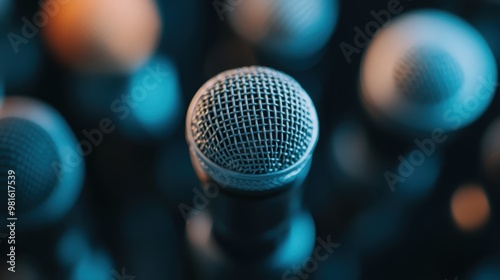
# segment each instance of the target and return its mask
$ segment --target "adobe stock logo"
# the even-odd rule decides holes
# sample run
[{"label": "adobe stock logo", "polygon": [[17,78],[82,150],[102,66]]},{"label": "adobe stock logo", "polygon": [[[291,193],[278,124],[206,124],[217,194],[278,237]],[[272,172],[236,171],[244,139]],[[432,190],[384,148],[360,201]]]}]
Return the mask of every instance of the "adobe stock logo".
[{"label": "adobe stock logo", "polygon": [[309,279],[311,274],[315,272],[318,268],[319,263],[325,261],[334,253],[334,249],[340,248],[341,244],[339,243],[333,243],[331,240],[331,235],[329,235],[325,241],[323,238],[319,237],[316,240],[319,245],[315,247],[312,256],[304,260],[302,264],[293,266],[292,268],[284,272],[281,280],[302,280]]}]

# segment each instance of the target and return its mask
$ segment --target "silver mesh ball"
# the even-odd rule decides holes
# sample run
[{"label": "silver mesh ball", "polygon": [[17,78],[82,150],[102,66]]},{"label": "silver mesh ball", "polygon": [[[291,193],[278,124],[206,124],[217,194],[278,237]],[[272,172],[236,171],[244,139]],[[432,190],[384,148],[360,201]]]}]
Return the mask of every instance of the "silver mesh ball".
[{"label": "silver mesh ball", "polygon": [[209,81],[198,91],[191,104],[187,119],[187,134],[188,140],[204,171],[220,184],[242,189],[260,189],[277,187],[292,179],[305,165],[317,141],[318,131],[318,123],[315,108],[309,96],[294,79],[273,69],[262,67],[247,67],[224,72]]},{"label": "silver mesh ball", "polygon": [[447,52],[439,48],[431,46],[420,46],[409,50],[396,66],[394,76],[398,90],[409,99],[415,102],[425,104],[430,104],[439,103],[459,93],[464,81],[464,74],[458,62]]}]

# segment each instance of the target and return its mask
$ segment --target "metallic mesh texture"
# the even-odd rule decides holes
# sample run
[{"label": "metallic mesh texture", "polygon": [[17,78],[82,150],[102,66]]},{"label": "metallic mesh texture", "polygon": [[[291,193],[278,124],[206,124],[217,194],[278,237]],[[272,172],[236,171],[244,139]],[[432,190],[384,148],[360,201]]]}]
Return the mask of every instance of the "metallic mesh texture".
[{"label": "metallic mesh texture", "polygon": [[[55,162],[60,162],[56,146],[50,135],[38,125],[32,122],[18,118],[5,118],[0,121],[0,177],[3,183],[7,185],[7,173],[9,169],[15,171],[16,207],[16,212],[20,214],[30,210],[37,206],[41,205],[55,189],[58,183],[57,175],[51,164]],[[1,192],[0,196],[3,202],[7,200],[7,192],[6,187],[5,192]]]},{"label": "metallic mesh texture", "polygon": [[206,86],[194,105],[190,118],[191,126],[190,130],[194,143],[202,154],[213,163],[224,169],[242,174],[270,174],[282,171],[302,160],[306,152],[314,146],[317,139],[313,139],[314,131],[317,127],[317,119],[314,107],[309,97],[296,81],[283,73],[265,67],[248,67],[225,72],[214,79]]},{"label": "metallic mesh texture", "polygon": [[409,99],[417,103],[428,104],[438,103],[447,99],[457,94],[464,83],[464,75],[457,61],[447,52],[435,47],[421,46],[409,50],[396,66],[394,73],[397,89]]}]

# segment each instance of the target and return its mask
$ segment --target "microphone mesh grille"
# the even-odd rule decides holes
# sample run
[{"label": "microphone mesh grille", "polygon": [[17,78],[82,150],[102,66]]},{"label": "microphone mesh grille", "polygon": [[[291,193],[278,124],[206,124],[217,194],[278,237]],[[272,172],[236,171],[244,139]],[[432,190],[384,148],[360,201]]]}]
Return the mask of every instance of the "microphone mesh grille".
[{"label": "microphone mesh grille", "polygon": [[317,127],[316,113],[310,98],[296,81],[283,73],[264,67],[247,67],[224,72],[207,84],[194,105],[191,117],[191,134],[196,146],[203,155],[218,166],[231,171],[243,174],[269,174],[284,170],[301,160],[310,146],[314,145],[313,132]]},{"label": "microphone mesh grille", "polygon": [[447,52],[436,47],[423,46],[425,47],[417,47],[409,50],[396,66],[394,74],[398,90],[411,100],[419,103],[428,104],[438,103],[447,99],[457,94],[464,82],[464,75],[457,61]]},{"label": "microphone mesh grille", "polygon": [[[29,121],[17,118],[5,118],[0,121],[0,178],[5,178],[1,181],[7,185],[8,171],[12,169],[15,173],[16,205],[16,209],[18,213],[23,213],[40,205],[46,200],[56,187],[58,178],[55,172],[52,168],[52,163],[59,162],[58,152],[55,144],[50,135],[38,125]],[[0,197],[2,197],[2,201],[6,201],[7,191],[2,191]]]}]

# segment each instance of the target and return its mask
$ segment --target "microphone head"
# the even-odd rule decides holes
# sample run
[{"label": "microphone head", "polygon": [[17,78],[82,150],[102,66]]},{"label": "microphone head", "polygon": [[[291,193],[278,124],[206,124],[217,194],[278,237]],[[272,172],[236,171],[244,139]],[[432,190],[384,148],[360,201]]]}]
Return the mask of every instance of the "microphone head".
[{"label": "microphone head", "polygon": [[339,5],[337,0],[256,0],[252,1],[241,1],[231,14],[230,12],[229,18],[231,25],[238,34],[247,40],[258,44],[268,50],[281,56],[294,58],[307,57],[313,55],[323,48],[331,36],[335,28],[337,20]]},{"label": "microphone head", "polygon": [[423,132],[438,128],[448,131],[457,130],[469,124],[481,116],[492,100],[497,78],[497,68],[493,54],[486,42],[477,31],[466,22],[451,14],[436,10],[423,10],[409,13],[396,19],[377,33],[363,58],[360,79],[362,101],[372,117],[383,122],[388,121],[407,129]]},{"label": "microphone head", "polygon": [[[62,117],[51,108],[39,102],[26,98],[9,97],[5,101],[4,107],[0,112],[0,177],[8,181],[15,181],[12,185],[15,189],[16,209],[15,216],[20,217],[20,226],[31,228],[57,221],[65,215],[74,204],[79,194],[83,183],[84,163],[82,158],[78,151],[77,141],[72,132]],[[0,199],[7,201],[7,191],[0,193]],[[16,174],[8,174],[9,170],[13,170]]]},{"label": "microphone head", "polygon": [[56,145],[49,134],[45,130],[35,123],[24,119],[12,117],[0,119],[0,170],[1,174],[8,174],[9,169],[20,175],[15,177],[15,184],[20,187],[16,189],[16,208],[18,213],[22,214],[30,210],[43,203],[56,188],[58,179],[56,173],[52,171],[51,163],[59,161],[59,156],[57,150]]},{"label": "microphone head", "polygon": [[190,147],[193,165],[203,181],[206,175],[224,187],[235,190],[246,191],[255,191],[274,190],[305,176],[308,170],[312,153],[318,139],[319,127],[316,110],[310,98],[301,86],[290,76],[269,68],[254,66],[225,71],[204,84],[193,98],[187,114],[186,127],[187,140]]},{"label": "microphone head", "polygon": [[404,98],[410,102],[418,104],[434,104],[446,101],[457,93],[463,85],[464,79],[464,74],[458,62],[447,52],[440,48],[432,46],[418,46],[409,50],[400,60],[395,66],[394,73],[395,85],[397,90]]}]

